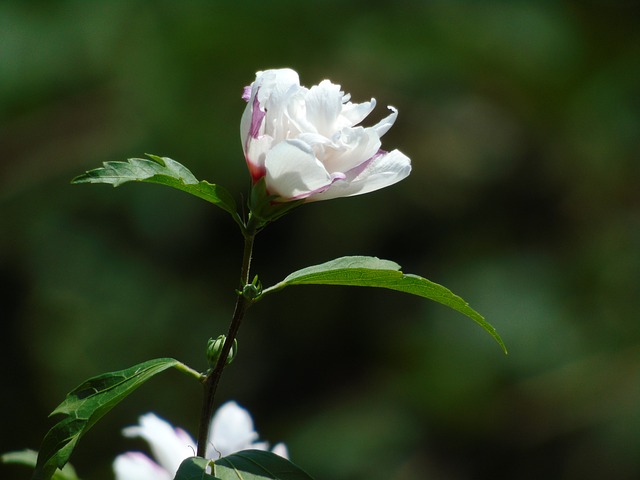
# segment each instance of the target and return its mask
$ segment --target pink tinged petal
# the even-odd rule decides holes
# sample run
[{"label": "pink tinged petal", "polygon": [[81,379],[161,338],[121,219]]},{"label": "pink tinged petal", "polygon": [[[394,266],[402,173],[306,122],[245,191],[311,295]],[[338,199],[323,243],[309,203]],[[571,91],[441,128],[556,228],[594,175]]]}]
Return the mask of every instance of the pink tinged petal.
[{"label": "pink tinged petal", "polygon": [[264,129],[264,118],[266,114],[261,108],[255,94],[253,98],[246,107],[241,120],[241,134],[243,141],[243,148],[245,155],[246,162],[254,182],[264,176],[264,154],[271,145],[271,139],[261,135]]},{"label": "pink tinged petal", "polygon": [[113,469],[116,480],[170,480],[174,477],[168,472],[154,462],[145,455],[139,452],[127,452],[116,457],[113,464]]},{"label": "pink tinged petal", "polygon": [[316,158],[313,150],[310,146],[299,140],[288,140],[278,144],[268,152],[265,160],[267,189],[271,193],[290,200],[305,198],[314,193],[326,190],[336,179],[331,176],[320,161]]},{"label": "pink tinged petal", "polygon": [[258,180],[264,176],[266,172],[264,165],[267,152],[270,150],[273,140],[270,136],[264,135],[256,139],[251,139],[247,146],[246,155],[246,159],[248,167],[254,182]]},{"label": "pink tinged petal", "polygon": [[252,87],[250,86],[245,86],[243,90],[242,99],[248,102],[249,101],[251,97]]},{"label": "pink tinged petal", "polygon": [[317,132],[327,137],[331,137],[336,128],[335,124],[343,108],[342,102],[343,94],[340,90],[340,85],[336,85],[327,80],[323,80],[320,84],[310,88],[305,99],[307,121],[314,126]]},{"label": "pink tinged petal", "polygon": [[278,70],[268,70],[264,72],[257,72],[256,79],[250,87],[245,88],[243,96],[248,102],[243,113],[240,124],[240,133],[243,151],[255,182],[261,166],[260,161],[249,153],[251,142],[264,133],[267,110],[267,103],[278,102],[281,97],[286,97],[288,91],[299,87],[299,80],[296,72],[289,69],[282,69]]},{"label": "pink tinged petal", "polygon": [[387,116],[374,126],[372,127],[377,133],[379,137],[382,137],[391,127],[395,122],[397,118],[398,114],[397,109],[391,106],[387,107],[393,112]]},{"label": "pink tinged petal", "polygon": [[254,92],[252,95],[252,99],[249,99],[247,106],[246,106],[241,119],[240,128],[241,137],[243,144],[243,150],[247,153],[249,142],[253,139],[257,138],[262,134],[264,119],[266,112],[261,107],[256,94],[257,92],[254,86]]},{"label": "pink tinged petal", "polygon": [[210,445],[208,445],[206,454],[208,458],[218,458],[218,456],[225,456],[247,448],[251,448],[253,442],[258,439],[258,435],[255,431],[252,419],[248,411],[242,408],[236,402],[227,402],[218,409],[211,421],[209,433],[210,435]]},{"label": "pink tinged petal", "polygon": [[251,117],[251,121],[248,134],[252,138],[258,138],[266,113],[261,107],[256,94],[253,100],[253,105]]},{"label": "pink tinged petal", "polygon": [[243,112],[240,123],[240,134],[243,151],[244,151],[246,156],[249,141],[251,137],[250,133],[252,126],[253,113],[254,105],[255,91],[255,87],[252,86],[252,90],[251,95],[247,100],[247,104]]},{"label": "pink tinged petal", "polygon": [[409,158],[398,150],[387,152],[382,152],[364,164],[346,173],[346,179],[335,183],[328,189],[310,197],[307,201],[317,201],[364,194],[392,185],[406,178],[411,173],[411,163]]},{"label": "pink tinged petal", "polygon": [[330,172],[346,172],[360,165],[364,162],[372,158],[380,148],[381,144],[380,140],[375,130],[371,128],[356,127],[354,128],[344,128],[334,142],[338,145],[338,149],[332,153],[330,149],[326,149],[326,155],[321,158],[326,169]]},{"label": "pink tinged petal", "polygon": [[195,454],[196,443],[187,433],[180,429],[175,429],[168,423],[151,413],[142,416],[139,420],[140,424],[136,426],[128,427],[123,430],[124,435],[130,437],[140,437],[147,441],[153,455],[160,465],[171,474],[171,479],[174,476],[181,462],[186,458]]}]

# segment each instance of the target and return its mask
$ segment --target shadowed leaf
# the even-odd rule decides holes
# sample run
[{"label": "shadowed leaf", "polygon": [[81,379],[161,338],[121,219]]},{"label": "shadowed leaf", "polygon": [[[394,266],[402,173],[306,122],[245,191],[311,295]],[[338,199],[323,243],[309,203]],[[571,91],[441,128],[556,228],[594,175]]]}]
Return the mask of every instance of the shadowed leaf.
[{"label": "shadowed leaf", "polygon": [[[18,464],[33,468],[36,467],[38,453],[34,450],[26,449],[25,450],[10,452],[4,454],[0,456],[2,463],[11,464]],[[52,480],[79,480],[73,467],[69,463],[60,470],[56,470],[52,476]]]},{"label": "shadowed leaf", "polygon": [[78,440],[105,414],[142,384],[155,375],[169,368],[179,365],[177,360],[169,358],[161,358],[144,362],[124,370],[103,374],[89,379],[70,392],[62,403],[50,415],[61,414],[66,416],[50,429],[43,440],[33,478],[35,480],[49,480],[53,475],[57,468],[62,468],[68,460]]},{"label": "shadowed leaf", "polygon": [[207,473],[206,470],[211,461],[200,457],[189,457],[182,462],[173,480],[220,480],[215,477]]},{"label": "shadowed leaf", "polygon": [[224,480],[312,480],[314,479],[290,461],[271,452],[256,450],[246,450],[222,458],[214,462],[214,474],[217,479]]}]

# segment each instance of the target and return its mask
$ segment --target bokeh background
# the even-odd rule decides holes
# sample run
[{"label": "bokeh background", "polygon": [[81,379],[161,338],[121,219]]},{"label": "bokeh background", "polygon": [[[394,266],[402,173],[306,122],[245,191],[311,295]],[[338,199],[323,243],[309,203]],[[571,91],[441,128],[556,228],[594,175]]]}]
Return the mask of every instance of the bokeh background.
[{"label": "bokeh background", "polygon": [[[0,451],[37,447],[53,421],[46,416],[84,378],[156,357],[171,356],[203,369],[205,340],[224,332],[232,310],[242,239],[224,212],[180,192],[154,185],[70,186],[69,179],[104,162],[155,153],[186,163],[197,177],[225,185],[241,203],[249,184],[238,135],[242,90],[260,69],[289,66],[297,70],[308,87],[328,77],[361,102],[375,96],[379,103],[368,124],[387,114],[384,105],[395,105],[401,114],[383,143],[412,157],[414,172],[405,182],[374,194],[304,206],[259,235],[254,266],[267,286],[296,269],[343,255],[363,254],[396,260],[408,271],[442,283],[465,298],[499,330],[511,351],[507,357],[475,323],[439,305],[395,292],[335,287],[293,287],[253,307],[240,333],[240,357],[224,376],[218,400],[234,399],[252,411],[259,433],[270,442],[286,441],[293,460],[321,480],[640,479],[640,166],[640,6],[634,1],[535,2],[239,1],[4,1],[0,5],[0,313],[2,318]],[[126,450],[146,448],[143,442],[121,437],[120,430],[150,410],[195,434],[200,406],[200,386],[172,370],[142,386],[84,438],[71,460],[83,479],[110,479],[112,458]],[[3,478],[29,478],[27,468],[0,466]]]}]

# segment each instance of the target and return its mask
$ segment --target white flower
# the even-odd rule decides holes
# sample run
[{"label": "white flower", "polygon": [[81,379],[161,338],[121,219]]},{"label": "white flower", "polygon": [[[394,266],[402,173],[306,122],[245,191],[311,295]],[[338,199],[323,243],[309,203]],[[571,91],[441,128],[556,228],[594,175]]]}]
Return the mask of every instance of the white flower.
[{"label": "white flower", "polygon": [[[151,412],[139,417],[139,425],[128,427],[123,430],[123,434],[128,437],[141,437],[149,444],[154,461],[141,452],[127,452],[116,457],[113,467],[117,480],[172,480],[183,460],[196,454],[196,443],[188,433],[181,429],[174,427]],[[227,402],[219,408],[211,420],[209,432],[209,443],[206,453],[207,458],[215,459],[246,449],[270,450],[267,442],[258,442],[258,435],[254,428],[253,422],[249,412],[234,402]],[[288,453],[285,445],[279,442],[271,451],[287,459]]]},{"label": "white flower", "polygon": [[303,199],[311,201],[363,194],[391,185],[407,177],[411,170],[410,159],[398,150],[387,152],[381,149],[380,137],[388,131],[397,118],[397,110],[390,106],[391,114],[372,127],[357,126],[376,106],[375,100],[358,104],[350,102],[350,95],[341,91],[340,86],[325,80],[310,89],[300,86],[298,74],[290,68],[258,72],[255,81],[245,89],[243,97],[248,103],[241,120],[241,136],[246,161],[254,182],[265,176],[267,192],[277,195],[284,201]]}]

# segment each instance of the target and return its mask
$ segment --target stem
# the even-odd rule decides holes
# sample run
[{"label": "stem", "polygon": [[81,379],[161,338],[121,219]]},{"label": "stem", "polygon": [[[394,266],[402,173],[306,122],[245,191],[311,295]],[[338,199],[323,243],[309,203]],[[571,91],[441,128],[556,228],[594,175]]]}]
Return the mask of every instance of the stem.
[{"label": "stem", "polygon": [[185,374],[193,377],[201,381],[205,381],[205,375],[189,367],[185,364],[181,362],[178,362],[175,366],[176,369],[181,372]]},{"label": "stem", "polygon": [[242,287],[249,283],[250,267],[254,240],[256,233],[256,227],[251,215],[243,232],[244,236],[244,249],[241,273],[240,290],[237,297],[233,314],[224,345],[217,361],[213,369],[207,373],[204,379],[204,396],[200,418],[197,445],[197,457],[206,457],[206,448],[208,444],[209,426],[213,411],[215,394],[229,354],[246,311],[252,302],[242,294]]}]

